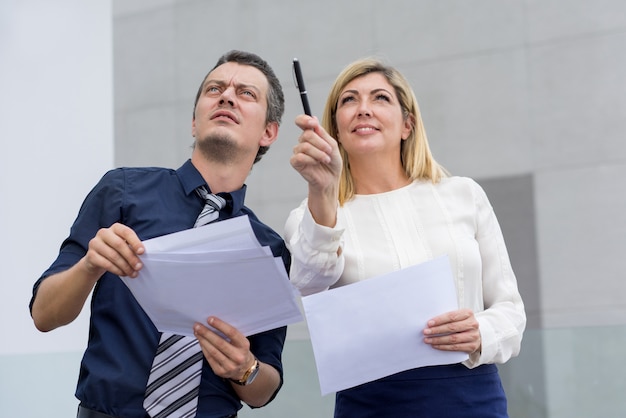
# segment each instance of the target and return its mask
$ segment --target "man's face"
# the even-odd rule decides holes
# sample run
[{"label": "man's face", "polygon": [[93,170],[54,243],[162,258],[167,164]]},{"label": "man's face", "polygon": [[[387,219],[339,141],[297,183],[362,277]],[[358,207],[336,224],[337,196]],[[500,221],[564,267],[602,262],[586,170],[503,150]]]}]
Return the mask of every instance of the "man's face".
[{"label": "man's face", "polygon": [[206,77],[195,109],[192,124],[192,133],[196,140],[196,145],[209,157],[223,160],[233,156],[256,154],[259,147],[271,144],[276,137],[277,123],[266,123],[268,82],[264,74],[254,67],[230,62],[219,66]]}]

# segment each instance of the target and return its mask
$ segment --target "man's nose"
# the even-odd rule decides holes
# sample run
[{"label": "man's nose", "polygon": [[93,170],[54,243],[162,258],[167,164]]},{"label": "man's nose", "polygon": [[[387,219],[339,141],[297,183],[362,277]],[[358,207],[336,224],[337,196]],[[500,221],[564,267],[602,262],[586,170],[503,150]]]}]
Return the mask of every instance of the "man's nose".
[{"label": "man's nose", "polygon": [[235,95],[234,90],[232,87],[228,87],[222,91],[222,93],[220,97],[220,104],[224,104],[228,103],[230,106],[234,106],[235,102]]}]

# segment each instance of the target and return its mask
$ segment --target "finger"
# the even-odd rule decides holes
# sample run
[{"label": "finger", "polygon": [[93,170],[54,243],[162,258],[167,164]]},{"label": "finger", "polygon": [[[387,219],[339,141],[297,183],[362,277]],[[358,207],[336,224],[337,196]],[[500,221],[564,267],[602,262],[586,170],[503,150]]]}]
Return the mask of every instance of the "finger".
[{"label": "finger", "polygon": [[325,152],[315,147],[308,143],[300,144],[294,147],[294,152],[290,160],[291,165],[297,170],[299,171],[303,168],[310,166],[317,166],[321,164],[327,165],[331,161],[331,157]]},{"label": "finger", "polygon": [[101,233],[100,235],[91,240],[89,244],[89,248],[86,257],[88,263],[91,266],[98,269],[107,271],[120,276],[131,276],[136,275],[136,271],[116,249],[110,246],[102,235]]},{"label": "finger", "polygon": [[[116,223],[107,230],[106,229],[102,239],[124,259],[124,266],[130,266],[132,273],[141,269],[142,265],[138,255],[143,253],[145,251],[141,242],[134,231],[130,228],[122,224]],[[129,269],[125,268],[123,269],[126,271]],[[121,267],[118,263],[118,267]]]},{"label": "finger", "polygon": [[300,129],[304,130],[311,129],[315,129],[317,125],[318,127],[319,125],[319,121],[314,117],[302,114],[300,115],[296,116],[295,123]]},{"label": "finger", "polygon": [[438,344],[431,344],[432,347],[438,350],[445,351],[464,352],[468,354],[472,354],[479,350],[481,346],[479,339],[478,341],[460,342],[456,343]]},{"label": "finger", "polygon": [[424,340],[425,343],[430,345],[434,348],[445,351],[458,351],[465,352],[470,354],[473,353],[479,349],[481,345],[480,333],[476,331],[470,331],[472,332],[450,334],[446,336],[432,337],[426,337]]},{"label": "finger", "polygon": [[132,250],[133,255],[140,255],[144,253],[145,249],[141,241],[136,234],[134,230],[127,226],[119,223],[114,223],[110,229],[126,243],[127,247]]},{"label": "finger", "polygon": [[236,328],[224,321],[216,317],[210,316],[207,321],[209,325],[225,336],[232,345],[239,348],[249,349],[249,340],[240,332]]},{"label": "finger", "polygon": [[337,141],[330,135],[329,135],[321,125],[316,117],[310,117],[305,115],[301,115],[296,118],[296,125],[303,130],[303,135],[299,138],[299,142],[315,139],[314,143],[316,147],[321,149],[330,154],[337,149]]},{"label": "finger", "polygon": [[433,334],[456,331],[456,326],[451,324],[467,320],[474,317],[473,312],[468,309],[460,309],[462,310],[451,311],[433,318],[427,322],[427,327],[424,332],[426,334]]},{"label": "finger", "polygon": [[[329,137],[321,127],[317,130],[307,130],[302,132],[298,139],[298,144],[305,148],[310,146],[323,152],[328,155],[331,155],[333,152],[333,139]],[[298,149],[297,145],[295,149]]]},{"label": "finger", "polygon": [[89,260],[92,264],[118,275],[136,277],[138,270],[142,268],[142,264],[137,254],[144,252],[144,247],[133,230],[126,226],[121,224],[115,224],[108,228],[101,228],[89,244]]},{"label": "finger", "polygon": [[461,309],[459,310],[451,311],[435,317],[428,321],[428,326],[430,327],[437,326],[466,319],[473,315],[472,311],[468,309]]},{"label": "finger", "polygon": [[223,336],[219,335],[214,331],[198,323],[196,323],[193,330],[194,334],[198,341],[205,357],[207,359],[214,369],[226,370],[228,367],[230,362],[229,358],[225,353],[228,349],[228,345]]},{"label": "finger", "polygon": [[[249,350],[249,344],[244,348],[239,348],[233,345],[231,341],[223,333],[223,331],[213,330],[198,323],[194,325],[194,333],[199,342],[204,355],[215,373],[221,377],[237,379],[241,377],[254,361],[254,357]],[[219,324],[220,329],[227,330]],[[247,341],[248,340],[240,334]]]}]

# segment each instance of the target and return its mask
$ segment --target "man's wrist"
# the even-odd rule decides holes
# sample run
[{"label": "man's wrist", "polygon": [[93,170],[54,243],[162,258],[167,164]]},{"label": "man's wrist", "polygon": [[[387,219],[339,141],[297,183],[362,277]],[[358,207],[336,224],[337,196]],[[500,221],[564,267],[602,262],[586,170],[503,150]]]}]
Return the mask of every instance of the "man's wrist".
[{"label": "man's wrist", "polygon": [[234,383],[241,386],[245,386],[251,384],[255,379],[258,374],[260,366],[258,359],[255,357],[253,365],[245,372],[241,379],[235,380],[237,379],[229,379]]}]

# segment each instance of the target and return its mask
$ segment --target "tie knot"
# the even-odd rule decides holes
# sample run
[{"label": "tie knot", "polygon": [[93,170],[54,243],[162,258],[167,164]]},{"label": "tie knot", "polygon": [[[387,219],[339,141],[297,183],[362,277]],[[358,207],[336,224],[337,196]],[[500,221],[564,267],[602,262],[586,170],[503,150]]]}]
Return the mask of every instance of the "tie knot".
[{"label": "tie knot", "polygon": [[201,186],[196,189],[196,193],[206,202],[202,211],[195,222],[194,227],[205,225],[218,218],[220,210],[224,208],[226,204],[226,200],[222,197],[215,194],[209,193],[205,187]]},{"label": "tie knot", "polygon": [[210,193],[207,190],[204,186],[202,186],[195,189],[198,195],[205,200],[205,203],[213,207],[215,211],[219,211],[226,206],[226,200],[222,197],[218,195]]}]

